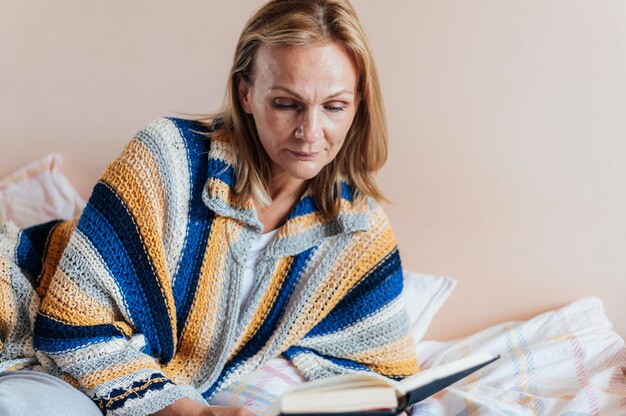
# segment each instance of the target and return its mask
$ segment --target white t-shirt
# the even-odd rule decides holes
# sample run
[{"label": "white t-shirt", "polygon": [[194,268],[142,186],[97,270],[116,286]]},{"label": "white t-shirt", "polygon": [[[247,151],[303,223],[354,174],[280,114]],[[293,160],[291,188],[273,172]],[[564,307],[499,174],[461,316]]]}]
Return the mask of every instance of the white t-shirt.
[{"label": "white t-shirt", "polygon": [[239,297],[240,312],[241,314],[246,305],[251,294],[256,276],[254,272],[260,256],[268,245],[278,230],[276,229],[264,234],[262,234],[254,241],[247,258],[244,271],[243,279],[241,284],[240,299]]}]

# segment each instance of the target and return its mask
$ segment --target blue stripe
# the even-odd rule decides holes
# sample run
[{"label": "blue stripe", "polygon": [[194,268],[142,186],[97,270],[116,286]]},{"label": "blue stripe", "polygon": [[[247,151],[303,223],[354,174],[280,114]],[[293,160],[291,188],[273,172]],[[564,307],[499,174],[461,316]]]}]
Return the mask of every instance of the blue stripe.
[{"label": "blue stripe", "polygon": [[49,236],[56,227],[62,221],[58,220],[54,220],[49,222],[29,227],[22,230],[20,234],[18,244],[16,248],[17,264],[36,290],[38,286],[43,268],[43,260],[46,253],[48,240]]},{"label": "blue stripe", "polygon": [[78,326],[66,324],[50,318],[40,313],[35,320],[33,345],[36,350],[43,350],[49,353],[57,353],[70,350],[100,342],[108,341],[113,338],[120,338],[125,337],[123,333],[113,325],[108,324],[85,326]]},{"label": "blue stripe", "polygon": [[315,202],[311,196],[306,196],[301,198],[296,205],[289,215],[289,220],[297,217],[306,215],[314,212],[317,210]]},{"label": "blue stripe", "polygon": [[308,348],[292,346],[282,353],[285,358],[293,362],[293,359],[299,355],[304,354],[312,354],[322,358],[336,365],[347,369],[372,372],[371,369],[364,365],[348,359],[342,359],[335,357],[318,353]]},{"label": "blue stripe", "polygon": [[[308,195],[300,199],[290,214],[288,219],[290,219],[309,214],[316,212],[318,209],[316,204],[313,198],[309,195]],[[341,182],[341,198],[349,202],[352,202],[354,197],[354,192],[351,186],[350,186],[344,182]]]},{"label": "blue stripe", "polygon": [[[151,316],[143,305],[148,305],[148,300],[143,292],[133,265],[123,244],[112,225],[94,206],[91,201],[85,208],[76,228],[89,240],[101,257],[115,280],[123,297],[127,312],[132,322],[138,327],[142,327],[142,333],[146,337],[147,353],[151,354],[156,336]],[[105,185],[98,183],[95,187],[92,196],[92,200]]]},{"label": "blue stripe", "polygon": [[306,337],[320,336],[338,331],[374,313],[388,304],[400,295],[403,287],[402,270],[399,253],[396,247],[392,253],[381,261],[360,283],[350,290],[331,312],[308,333]]},{"label": "blue stripe", "polygon": [[34,338],[33,345],[35,349],[44,351],[48,354],[58,354],[83,348],[95,344],[107,342],[114,338],[124,338],[123,336],[119,335],[114,337],[109,336],[105,337],[75,338],[77,339],[58,339],[43,337]]},{"label": "blue stripe", "polygon": [[190,120],[172,117],[164,117],[174,123],[175,123],[179,130],[183,133],[184,137],[196,140],[203,140],[207,137],[206,134],[222,128],[224,123],[222,117],[215,118],[211,123],[211,127],[208,125],[196,120]]},{"label": "blue stripe", "polygon": [[341,182],[341,198],[349,202],[352,202],[354,198],[354,189],[349,185],[344,182]]},{"label": "blue stripe", "polygon": [[[186,120],[177,118],[169,118],[178,128],[181,135],[185,140],[190,161],[197,160],[199,156],[204,156],[203,162],[206,162],[206,155],[209,149],[208,146],[210,133],[222,128],[224,122],[219,118],[213,121],[213,127],[210,131],[207,126],[197,121]],[[208,162],[208,171],[206,171],[206,176],[202,176],[205,182],[207,178],[213,178],[221,180],[225,183],[232,189],[234,189],[235,177],[235,171],[233,167],[220,159],[210,159]],[[192,173],[196,171],[192,166]],[[198,148],[199,146],[204,148]]]},{"label": "blue stripe", "polygon": [[293,291],[301,276],[301,272],[317,248],[313,247],[301,253],[294,257],[277,297],[274,302],[266,318],[252,338],[248,341],[233,359],[227,363],[216,381],[203,395],[207,399],[211,397],[223,380],[236,368],[263,348],[277,328],[278,323],[284,314],[284,310]]},{"label": "blue stripe", "polygon": [[218,179],[225,183],[232,189],[234,189],[234,182],[235,172],[233,167],[227,163],[221,160],[213,158],[209,160],[208,165],[208,177],[214,179]]},{"label": "blue stripe", "polygon": [[177,316],[177,335],[179,339],[189,315],[200,276],[204,253],[209,239],[214,213],[208,209],[202,200],[202,191],[207,179],[208,164],[206,155],[210,147],[210,140],[206,135],[202,135],[196,132],[202,128],[206,130],[205,126],[185,120],[177,119],[171,119],[179,129],[180,135],[184,139],[189,167],[189,173],[191,187],[190,194],[189,211],[187,221],[185,244],[182,251],[179,265],[174,281],[173,293]]},{"label": "blue stripe", "polygon": [[212,227],[212,216],[208,216],[202,221],[190,221],[187,228],[187,234],[186,243],[181,258],[173,289],[173,292],[177,316],[177,336],[180,338],[190,313],[201,272],[204,256],[204,252],[207,246],[209,237]]},{"label": "blue stripe", "polygon": [[[173,382],[167,379],[163,380],[153,381],[142,388],[149,381],[163,378],[163,374],[157,373],[153,373],[148,379],[135,382],[128,388],[111,390],[109,397],[112,397],[101,404],[101,410],[112,411],[123,407],[128,400],[142,399],[148,392],[161,390],[168,384],[174,384]],[[125,396],[125,397],[118,399],[119,396]],[[132,391],[132,395],[127,393]]]},{"label": "blue stripe", "polygon": [[108,186],[100,182],[95,187],[89,202],[78,224],[78,229],[88,238],[107,265],[119,285],[135,325],[146,338],[150,345],[153,355],[160,357],[162,363],[166,363],[174,356],[173,332],[165,303],[153,265],[145,249],[145,245],[138,233],[131,214],[118,195]]}]

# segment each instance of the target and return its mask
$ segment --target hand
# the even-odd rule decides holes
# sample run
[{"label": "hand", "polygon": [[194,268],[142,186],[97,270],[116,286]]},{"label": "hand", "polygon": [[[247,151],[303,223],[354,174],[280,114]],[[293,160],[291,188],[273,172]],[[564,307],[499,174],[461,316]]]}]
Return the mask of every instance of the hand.
[{"label": "hand", "polygon": [[153,416],[256,416],[253,412],[241,407],[230,407],[208,406],[199,404],[188,398],[184,398],[178,400],[165,408],[153,414]]},{"label": "hand", "polygon": [[199,413],[193,413],[193,416],[256,416],[254,413],[247,409],[242,407],[229,407],[207,406],[203,406]]}]

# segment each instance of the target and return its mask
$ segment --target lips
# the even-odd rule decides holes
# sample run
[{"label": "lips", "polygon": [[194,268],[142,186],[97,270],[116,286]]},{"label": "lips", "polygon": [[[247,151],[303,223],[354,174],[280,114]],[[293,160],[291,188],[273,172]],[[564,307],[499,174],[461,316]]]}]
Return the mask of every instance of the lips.
[{"label": "lips", "polygon": [[311,160],[316,159],[314,158],[322,152],[302,152],[298,151],[288,150],[291,155],[298,159],[303,160]]}]

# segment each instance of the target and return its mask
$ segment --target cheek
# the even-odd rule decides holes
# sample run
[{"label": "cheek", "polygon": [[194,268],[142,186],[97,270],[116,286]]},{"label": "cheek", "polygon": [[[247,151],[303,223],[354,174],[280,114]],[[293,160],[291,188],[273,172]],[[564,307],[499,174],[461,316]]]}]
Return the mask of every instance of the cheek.
[{"label": "cheek", "polygon": [[289,122],[274,111],[268,111],[261,114],[257,114],[255,121],[259,138],[263,147],[270,157],[276,158],[281,149],[293,138],[293,132],[289,127]]},{"label": "cheek", "polygon": [[290,129],[290,127],[293,123],[288,112],[283,112],[277,111],[269,105],[262,106],[257,114],[258,121],[257,125],[263,125],[264,129],[269,132],[277,139],[282,138],[285,132]]},{"label": "cheek", "polygon": [[265,107],[257,108],[257,111],[253,115],[255,122],[258,135],[264,148],[268,151],[273,147],[277,145],[284,135],[280,132],[285,129],[280,126],[285,124],[276,113],[269,108]]},{"label": "cheek", "polygon": [[333,146],[337,147],[337,151],[343,144],[349,131],[352,124],[353,117],[341,121],[334,124],[330,130],[328,137],[329,141]]}]

